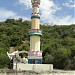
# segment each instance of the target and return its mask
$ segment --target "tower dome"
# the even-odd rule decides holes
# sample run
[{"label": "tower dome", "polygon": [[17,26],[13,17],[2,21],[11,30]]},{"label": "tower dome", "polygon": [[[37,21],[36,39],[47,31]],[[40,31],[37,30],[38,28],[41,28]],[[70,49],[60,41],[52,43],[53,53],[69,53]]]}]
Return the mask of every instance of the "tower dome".
[{"label": "tower dome", "polygon": [[31,0],[31,3],[35,4],[34,3],[40,4],[40,0]]}]

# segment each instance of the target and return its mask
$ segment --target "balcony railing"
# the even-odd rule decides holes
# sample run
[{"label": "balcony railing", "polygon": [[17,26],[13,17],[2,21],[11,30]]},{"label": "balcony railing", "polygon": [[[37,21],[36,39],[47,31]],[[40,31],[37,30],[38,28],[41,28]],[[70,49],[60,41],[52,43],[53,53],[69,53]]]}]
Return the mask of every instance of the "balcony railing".
[{"label": "balcony railing", "polygon": [[38,57],[42,56],[42,51],[36,51],[32,50],[34,51],[30,50],[28,53],[29,56],[40,56]]},{"label": "balcony railing", "polygon": [[42,30],[40,29],[30,29],[29,32],[31,33],[35,32],[36,33],[42,33]]},{"label": "balcony railing", "polygon": [[40,14],[38,13],[32,13],[31,16],[40,16]]}]

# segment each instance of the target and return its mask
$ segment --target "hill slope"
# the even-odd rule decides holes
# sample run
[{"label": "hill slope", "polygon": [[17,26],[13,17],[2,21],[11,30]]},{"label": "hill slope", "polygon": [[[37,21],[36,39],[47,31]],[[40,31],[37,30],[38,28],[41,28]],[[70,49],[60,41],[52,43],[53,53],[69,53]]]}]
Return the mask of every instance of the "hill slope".
[{"label": "hill slope", "polygon": [[[54,64],[55,69],[56,68],[63,69],[75,69],[74,65],[75,67],[75,25],[70,25],[66,26],[68,25],[62,26],[64,25],[58,26],[59,25],[49,26],[41,25],[41,29],[43,30],[43,36],[41,38],[41,49],[43,52],[43,63],[50,63]],[[27,21],[23,21],[22,23],[22,19],[16,20],[12,19],[8,19],[4,22],[0,22],[0,67],[2,68],[7,67],[9,60],[6,54],[7,50],[8,52],[9,47],[15,46],[13,47],[15,47],[19,50],[24,50],[28,51],[29,49],[29,36],[28,34],[30,33],[28,33],[31,26],[31,22],[26,20]]]}]

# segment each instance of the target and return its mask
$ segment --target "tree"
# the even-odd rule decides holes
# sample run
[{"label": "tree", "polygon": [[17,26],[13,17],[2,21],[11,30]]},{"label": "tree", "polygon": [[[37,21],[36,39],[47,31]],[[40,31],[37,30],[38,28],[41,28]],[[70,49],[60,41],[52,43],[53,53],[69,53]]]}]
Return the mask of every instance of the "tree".
[{"label": "tree", "polygon": [[44,63],[51,64],[53,64],[53,56],[52,55],[47,53],[44,57]]},{"label": "tree", "polygon": [[9,59],[6,53],[7,49],[6,51],[6,48],[0,47],[0,68],[3,68],[8,67]]}]

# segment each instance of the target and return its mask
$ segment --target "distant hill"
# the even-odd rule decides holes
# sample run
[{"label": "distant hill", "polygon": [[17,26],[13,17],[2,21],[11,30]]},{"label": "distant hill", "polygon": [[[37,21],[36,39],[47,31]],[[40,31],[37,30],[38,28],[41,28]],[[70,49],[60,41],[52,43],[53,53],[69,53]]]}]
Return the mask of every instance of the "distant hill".
[{"label": "distant hill", "polygon": [[[43,35],[41,38],[41,49],[43,52],[43,63],[48,63],[48,64],[52,63],[53,64],[55,68],[64,69],[75,69],[75,25],[74,24],[70,25],[59,25],[61,26],[57,25],[52,26],[48,25],[49,26],[41,25],[41,27]],[[0,68],[3,68],[8,66],[9,59],[8,58],[6,52],[8,51],[9,47],[16,47],[17,49],[21,51],[21,50],[25,50],[28,51],[29,49],[29,44],[30,46],[29,39],[29,30],[31,27],[31,21],[26,21],[28,20],[22,21],[22,19],[21,18],[17,20],[13,19],[8,19],[4,22],[0,22]]]}]

